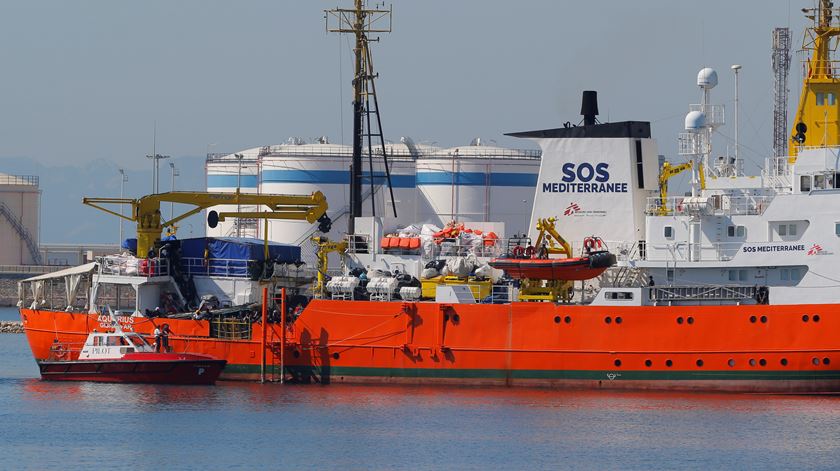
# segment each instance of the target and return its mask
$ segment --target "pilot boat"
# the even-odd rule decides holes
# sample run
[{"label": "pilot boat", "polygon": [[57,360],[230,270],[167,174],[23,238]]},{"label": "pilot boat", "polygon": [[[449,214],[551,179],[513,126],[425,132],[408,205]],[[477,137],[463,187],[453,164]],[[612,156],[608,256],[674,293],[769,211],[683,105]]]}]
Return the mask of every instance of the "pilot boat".
[{"label": "pilot boat", "polygon": [[113,332],[91,332],[80,348],[54,340],[48,359],[37,361],[42,379],[52,381],[85,381],[123,383],[192,384],[210,385],[215,383],[227,361],[206,355],[186,353],[159,352],[140,334],[133,332],[124,332],[115,319]]}]

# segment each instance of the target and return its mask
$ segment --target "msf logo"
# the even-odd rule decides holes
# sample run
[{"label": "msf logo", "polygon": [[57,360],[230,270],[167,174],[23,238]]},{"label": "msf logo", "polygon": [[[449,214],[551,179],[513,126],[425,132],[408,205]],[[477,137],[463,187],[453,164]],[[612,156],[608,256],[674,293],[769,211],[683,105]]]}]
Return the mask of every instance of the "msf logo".
[{"label": "msf logo", "polygon": [[807,255],[818,255],[822,253],[823,249],[819,244],[815,244],[808,250]]},{"label": "msf logo", "polygon": [[580,206],[576,203],[572,203],[566,208],[564,212],[564,216],[569,216],[581,211],[581,210]]}]

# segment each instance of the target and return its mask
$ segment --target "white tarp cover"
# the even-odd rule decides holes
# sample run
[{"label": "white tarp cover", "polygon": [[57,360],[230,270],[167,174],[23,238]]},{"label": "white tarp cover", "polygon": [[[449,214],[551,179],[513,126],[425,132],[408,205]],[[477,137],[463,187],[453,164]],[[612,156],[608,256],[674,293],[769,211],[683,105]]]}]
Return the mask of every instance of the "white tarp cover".
[{"label": "white tarp cover", "polygon": [[80,284],[83,274],[73,274],[65,276],[65,288],[67,300],[67,306],[66,310],[72,311],[74,302],[77,296],[79,290]]},{"label": "white tarp cover", "polygon": [[62,278],[69,275],[73,275],[89,273],[96,268],[97,262],[93,262],[86,264],[41,275],[40,275],[22,280],[24,282],[29,282],[52,279]]}]

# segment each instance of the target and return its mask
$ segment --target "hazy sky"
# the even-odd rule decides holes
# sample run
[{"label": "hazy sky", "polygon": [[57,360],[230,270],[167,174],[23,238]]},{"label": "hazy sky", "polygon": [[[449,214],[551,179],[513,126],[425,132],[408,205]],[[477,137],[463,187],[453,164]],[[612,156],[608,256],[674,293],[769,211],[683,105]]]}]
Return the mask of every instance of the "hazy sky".
[{"label": "hazy sky", "polygon": [[[289,136],[312,138],[325,134],[334,142],[350,142],[350,41],[324,31],[323,9],[351,5],[352,1],[144,1],[140,2],[8,0],[0,3],[0,157],[29,157],[47,165],[80,164],[101,158],[129,168],[148,167],[144,155],[151,152],[153,123],[157,121],[157,150],[175,156],[194,156],[282,142]],[[799,47],[805,22],[798,10],[812,3],[762,0],[648,1],[495,1],[395,0],[393,33],[384,35],[372,52],[380,76],[378,87],[386,137],[395,140],[404,135],[445,146],[464,144],[477,135],[509,146],[532,147],[530,143],[500,136],[505,132],[555,127],[579,119],[581,90],[598,90],[602,120],[650,120],[661,151],[675,161],[676,139],[689,103],[700,100],[695,75],[704,64],[717,68],[721,79],[712,101],[731,105],[734,88],[730,64],[742,64],[742,156],[760,161],[770,149],[772,124],[770,45],[772,28],[789,24],[794,28],[794,47]],[[798,99],[798,65],[791,72],[791,99]]]}]

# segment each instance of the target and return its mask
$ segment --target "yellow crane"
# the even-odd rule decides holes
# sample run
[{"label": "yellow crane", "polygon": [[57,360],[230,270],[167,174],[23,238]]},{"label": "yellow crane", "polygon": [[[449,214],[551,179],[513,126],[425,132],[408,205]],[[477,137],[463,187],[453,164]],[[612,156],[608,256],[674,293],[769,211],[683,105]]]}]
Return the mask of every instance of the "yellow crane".
[{"label": "yellow crane", "polygon": [[317,245],[318,249],[317,253],[318,261],[318,271],[316,284],[313,288],[313,292],[319,296],[323,297],[326,286],[326,274],[328,267],[328,255],[332,252],[338,252],[343,258],[348,246],[347,241],[330,241],[327,237],[319,236],[314,236],[310,240]]},{"label": "yellow crane", "polygon": [[[660,205],[657,214],[660,215],[666,215],[670,212],[667,207],[668,189],[668,180],[673,177],[687,170],[691,169],[693,165],[693,161],[689,161],[681,164],[675,165],[670,164],[668,161],[665,161],[660,170],[659,178],[660,200]],[[701,188],[705,188],[705,180],[702,165],[700,169],[701,181]]]},{"label": "yellow crane", "polygon": [[840,76],[836,73],[838,62],[831,57],[836,47],[835,38],[840,37],[840,26],[835,15],[836,11],[831,0],[820,0],[816,8],[802,9],[808,19],[812,20],[813,26],[807,28],[802,49],[810,51],[796,115],[794,119],[794,128],[790,138],[789,151],[790,155],[789,162],[794,164],[800,146],[809,146],[830,147],[840,144],[840,112],[837,105],[840,98]]},{"label": "yellow crane", "polygon": [[[310,223],[320,222],[319,228],[324,232],[329,232],[330,221],[326,214],[328,206],[325,196],[319,191],[306,195],[254,194],[177,191],[143,196],[137,199],[117,198],[84,198],[83,203],[110,214],[135,223],[137,227],[137,255],[142,258],[159,242],[165,229],[188,217],[218,205],[234,205],[265,206],[267,211],[227,212],[218,213],[212,210],[208,215],[208,224],[212,227],[229,217],[292,220],[304,220]],[[160,205],[165,202],[190,205],[195,207],[167,221],[162,218]],[[102,205],[131,205],[130,215],[123,215]]]},{"label": "yellow crane", "polygon": [[556,230],[555,226],[556,218],[552,217],[549,218],[538,218],[536,226],[539,233],[534,246],[536,250],[540,250],[543,243],[546,243],[547,254],[560,254],[564,255],[568,258],[572,257],[572,250],[570,245]]}]

